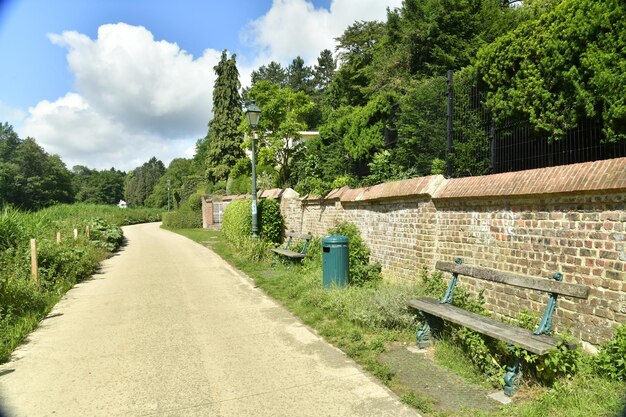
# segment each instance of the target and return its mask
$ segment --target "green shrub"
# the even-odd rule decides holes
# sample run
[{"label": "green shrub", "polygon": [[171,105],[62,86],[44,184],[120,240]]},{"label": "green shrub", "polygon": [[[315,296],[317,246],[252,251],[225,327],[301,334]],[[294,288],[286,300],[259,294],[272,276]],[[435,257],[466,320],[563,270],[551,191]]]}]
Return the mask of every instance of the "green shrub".
[{"label": "green shrub", "polygon": [[280,205],[277,200],[271,199],[262,199],[259,203],[260,237],[267,242],[281,244],[284,231],[284,219],[280,211]]},{"label": "green shrub", "polygon": [[201,216],[202,204],[202,198],[204,194],[202,191],[197,191],[190,195],[185,201],[181,203],[180,208],[181,210],[185,210],[200,213]]},{"label": "green shrub", "polygon": [[369,264],[370,249],[366,246],[361,237],[358,228],[353,224],[346,222],[342,222],[328,232],[331,234],[336,234],[345,236],[349,238],[349,257],[350,279],[350,284],[360,286],[367,284],[374,284],[382,280],[381,269],[380,263]]},{"label": "green shrub", "polygon": [[614,337],[608,342],[601,347],[600,351],[594,360],[594,368],[598,375],[614,380],[621,381],[626,381],[626,324],[623,324],[616,329]]},{"label": "green shrub", "polygon": [[201,211],[194,211],[186,209],[181,208],[180,210],[174,211],[167,213],[163,213],[163,226],[173,228],[202,228],[202,216]]},{"label": "green shrub", "polygon": [[28,241],[28,237],[26,235],[26,231],[23,222],[23,216],[21,216],[19,211],[9,206],[5,206],[0,213],[0,251],[11,247],[15,247]]},{"label": "green shrub", "polygon": [[[231,202],[225,209],[222,221],[222,230],[229,241],[236,244],[240,239],[250,237],[252,233],[251,222],[252,222],[251,203],[251,199],[243,199]],[[281,243],[284,226],[284,220],[280,212],[280,206],[276,200],[268,199],[263,199],[258,202],[258,217],[260,237],[266,242],[275,243]]]},{"label": "green shrub", "polygon": [[251,236],[246,236],[244,237],[240,237],[236,242],[236,246],[239,253],[242,258],[249,262],[259,263],[268,259],[270,255],[270,249],[274,245],[261,239],[255,238]]},{"label": "green shrub", "polygon": [[[54,291],[61,290],[83,280],[93,274],[101,258],[98,254],[96,248],[86,245],[82,242],[68,239],[59,244],[52,241],[42,241],[38,248],[39,284],[40,289],[46,291]],[[97,240],[96,246],[106,246]],[[116,243],[108,242],[109,247],[113,247]]]},{"label": "green shrub", "polygon": [[90,232],[90,240],[97,246],[105,249],[110,252],[117,250],[123,241],[123,233],[120,227],[108,221],[101,218],[94,218],[89,222]]},{"label": "green shrub", "polygon": [[241,200],[235,200],[228,204],[225,209],[222,220],[222,230],[227,239],[231,242],[235,242],[241,238],[251,236],[252,231],[251,226],[252,217],[251,210],[251,199],[243,199]]}]

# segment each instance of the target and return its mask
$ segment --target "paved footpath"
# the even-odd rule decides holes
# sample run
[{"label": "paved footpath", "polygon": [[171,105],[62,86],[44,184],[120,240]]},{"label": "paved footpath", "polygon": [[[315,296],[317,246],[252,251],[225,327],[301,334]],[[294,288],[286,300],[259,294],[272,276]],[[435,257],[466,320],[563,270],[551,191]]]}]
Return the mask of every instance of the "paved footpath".
[{"label": "paved footpath", "polygon": [[402,404],[388,389],[366,374],[348,357],[325,342],[211,251],[183,237],[160,229],[157,223],[124,227],[128,245],[104,264],[99,274],[73,288],[15,354],[12,361],[0,366],[0,405],[9,416],[407,416],[418,416],[416,412]]}]

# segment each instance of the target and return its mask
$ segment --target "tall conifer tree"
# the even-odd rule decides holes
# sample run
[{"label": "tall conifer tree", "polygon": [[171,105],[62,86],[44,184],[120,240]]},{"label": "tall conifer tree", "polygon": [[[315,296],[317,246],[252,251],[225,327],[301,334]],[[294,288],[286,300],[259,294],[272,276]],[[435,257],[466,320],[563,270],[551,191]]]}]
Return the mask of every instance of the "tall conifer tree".
[{"label": "tall conifer tree", "polygon": [[240,146],[243,140],[242,134],[237,131],[242,115],[239,74],[236,65],[236,58],[234,54],[229,58],[226,50],[224,50],[220,62],[214,68],[217,78],[214,85],[213,94],[213,119],[209,122],[207,162],[207,174],[210,180],[215,181],[225,180],[238,159],[246,156]]}]

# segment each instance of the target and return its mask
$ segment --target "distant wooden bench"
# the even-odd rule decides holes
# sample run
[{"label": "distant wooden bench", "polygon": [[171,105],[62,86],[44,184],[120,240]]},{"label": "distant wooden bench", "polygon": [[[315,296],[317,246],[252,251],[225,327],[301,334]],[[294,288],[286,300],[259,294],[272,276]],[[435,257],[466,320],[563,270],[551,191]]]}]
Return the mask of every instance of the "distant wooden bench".
[{"label": "distant wooden bench", "polygon": [[[456,263],[439,261],[436,264],[436,270],[452,273],[452,277],[445,295],[441,301],[426,297],[408,301],[408,306],[423,313],[425,319],[422,328],[417,331],[418,346],[423,347],[428,345],[431,336],[429,320],[434,316],[519,347],[540,355],[544,354],[561,343],[561,339],[550,336],[553,313],[556,307],[558,294],[583,299],[587,299],[589,288],[583,285],[562,282],[563,277],[561,273],[555,273],[552,280],[521,275],[480,267],[464,265],[458,257]],[[488,281],[550,293],[539,327],[534,331],[527,330],[467,311],[452,305],[454,291],[459,275],[467,276]],[[507,368],[509,372],[505,376],[505,393],[511,395],[516,389],[515,384],[519,370],[519,357],[513,366]],[[571,350],[576,346],[568,346]]]},{"label": "distant wooden bench", "polygon": [[[273,252],[281,256],[283,256],[292,260],[300,260],[304,258],[309,244],[312,237],[312,233],[305,233],[303,234],[291,231],[286,234],[288,239],[284,247],[280,248],[276,248],[272,249]],[[299,242],[304,240],[304,244],[301,250],[298,252],[291,250],[290,247],[294,247]]]}]

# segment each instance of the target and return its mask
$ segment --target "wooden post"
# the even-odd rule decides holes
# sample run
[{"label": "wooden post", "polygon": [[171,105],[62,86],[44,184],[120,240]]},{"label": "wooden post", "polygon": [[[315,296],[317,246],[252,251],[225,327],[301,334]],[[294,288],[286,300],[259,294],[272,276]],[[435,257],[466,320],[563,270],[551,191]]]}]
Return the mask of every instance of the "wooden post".
[{"label": "wooden post", "polygon": [[78,230],[75,228],[73,231],[74,235],[74,239],[76,240],[78,236]]},{"label": "wooden post", "polygon": [[88,240],[90,236],[90,229],[89,225],[87,225],[85,230],[86,232],[86,236]]},{"label": "wooden post", "polygon": [[30,240],[31,248],[31,270],[32,280],[35,287],[36,288],[38,288],[38,268],[37,255],[36,242],[35,238]]},{"label": "wooden post", "polygon": [[56,233],[56,243],[59,244],[60,244],[61,240],[61,233],[62,232],[58,231]]}]

